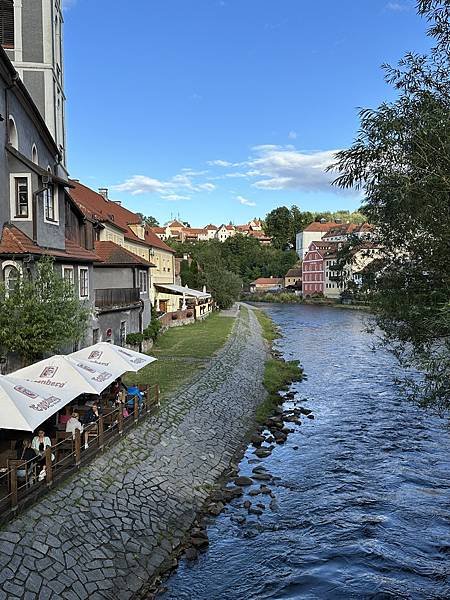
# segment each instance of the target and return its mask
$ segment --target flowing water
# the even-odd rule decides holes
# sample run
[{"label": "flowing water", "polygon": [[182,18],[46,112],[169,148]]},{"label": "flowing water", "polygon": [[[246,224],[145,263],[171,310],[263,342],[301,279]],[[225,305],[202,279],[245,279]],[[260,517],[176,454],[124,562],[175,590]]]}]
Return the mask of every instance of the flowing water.
[{"label": "flowing water", "polygon": [[[285,335],[277,344],[286,359],[300,359],[308,378],[293,388],[315,415],[315,420],[304,419],[284,446],[277,446],[270,457],[261,461],[271,474],[279,478],[271,487],[275,497],[261,496],[251,499],[253,503],[264,501],[266,508],[262,516],[248,516],[242,505],[243,498],[236,500],[209,526],[210,548],[196,563],[181,562],[179,569],[168,581],[163,600],[342,599],[450,599],[450,436],[446,422],[410,405],[393,383],[395,360],[384,351],[371,349],[371,338],[364,330],[364,317],[358,312],[306,306],[269,306],[267,310]],[[250,474],[252,467],[253,449],[249,448],[241,464],[241,474]],[[235,523],[238,516],[247,516],[243,526]]]}]

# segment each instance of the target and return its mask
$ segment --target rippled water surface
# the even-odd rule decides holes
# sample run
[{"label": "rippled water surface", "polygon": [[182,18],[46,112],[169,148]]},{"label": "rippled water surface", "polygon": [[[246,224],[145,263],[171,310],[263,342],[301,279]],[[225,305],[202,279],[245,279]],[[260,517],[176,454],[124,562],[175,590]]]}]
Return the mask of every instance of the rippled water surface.
[{"label": "rippled water surface", "polygon": [[[450,437],[445,421],[417,409],[402,399],[392,381],[395,366],[392,357],[381,351],[372,352],[370,336],[364,332],[364,317],[357,312],[306,306],[271,306],[266,309],[281,328],[284,336],[277,345],[287,359],[300,359],[309,378],[294,388],[315,415],[315,420],[306,420],[290,435],[285,446],[278,446],[263,464],[278,480],[272,485],[275,501],[269,509],[269,497],[258,496],[253,502],[264,501],[267,507],[261,517],[250,516],[244,525],[236,525],[235,518],[246,513],[238,499],[209,527],[210,549],[194,564],[183,563],[167,584],[169,591],[161,597],[165,600],[200,599],[210,600],[293,599],[353,599],[450,598],[450,506],[449,461]],[[254,451],[250,447],[241,466],[242,474],[249,474],[254,465],[248,465]]]}]

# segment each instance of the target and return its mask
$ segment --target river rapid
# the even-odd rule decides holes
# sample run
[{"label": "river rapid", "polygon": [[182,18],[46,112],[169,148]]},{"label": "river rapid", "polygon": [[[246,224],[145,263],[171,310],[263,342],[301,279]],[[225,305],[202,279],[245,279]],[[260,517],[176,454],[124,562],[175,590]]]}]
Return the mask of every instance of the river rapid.
[{"label": "river rapid", "polygon": [[[265,307],[284,335],[275,345],[287,360],[300,359],[308,378],[292,388],[315,416],[314,420],[303,418],[284,446],[276,446],[271,456],[261,462],[277,480],[269,485],[274,495],[250,498],[253,504],[263,502],[266,507],[261,516],[248,515],[242,504],[247,497],[235,500],[208,528],[210,543],[208,551],[195,563],[183,562],[166,584],[169,590],[160,597],[164,600],[343,599],[450,599],[450,435],[446,421],[412,406],[401,396],[393,381],[396,371],[395,360],[385,351],[372,349],[372,339],[364,330],[365,315],[355,311],[309,306],[272,305]],[[241,475],[251,475],[255,450],[249,447],[240,466]],[[235,521],[244,515],[247,519],[243,525]]]}]

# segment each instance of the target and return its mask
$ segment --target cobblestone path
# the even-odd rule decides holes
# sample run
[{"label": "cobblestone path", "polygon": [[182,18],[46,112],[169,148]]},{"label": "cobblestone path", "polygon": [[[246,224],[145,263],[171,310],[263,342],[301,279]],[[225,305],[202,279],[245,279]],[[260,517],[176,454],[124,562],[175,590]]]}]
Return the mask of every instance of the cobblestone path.
[{"label": "cobblestone path", "polygon": [[172,398],[158,415],[138,426],[120,442],[65,484],[48,494],[34,507],[0,531],[0,598],[47,599],[128,599],[142,587],[183,538],[197,511],[208,495],[208,488],[226,468],[252,422],[254,410],[266,394],[261,384],[266,353],[258,322],[252,311],[242,310],[227,343],[183,392]]}]

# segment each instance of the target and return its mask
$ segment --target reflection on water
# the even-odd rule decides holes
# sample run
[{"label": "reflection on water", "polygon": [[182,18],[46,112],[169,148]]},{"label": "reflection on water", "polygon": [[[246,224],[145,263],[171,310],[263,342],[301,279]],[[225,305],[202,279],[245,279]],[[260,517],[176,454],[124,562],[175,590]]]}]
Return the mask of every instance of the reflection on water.
[{"label": "reflection on water", "polygon": [[[365,333],[361,313],[303,306],[271,306],[266,308],[282,330],[284,337],[277,345],[287,359],[300,359],[309,378],[294,388],[315,415],[315,420],[304,419],[285,445],[276,448],[271,457],[262,461],[272,475],[281,478],[271,485],[276,498],[269,509],[269,497],[257,499],[267,505],[262,517],[248,517],[244,526],[235,524],[233,517],[246,514],[239,500],[230,505],[209,529],[211,546],[195,565],[183,563],[168,583],[169,591],[161,597],[165,600],[338,599],[450,598],[450,469],[449,460],[450,440],[445,422],[412,406],[402,399],[392,381],[395,367],[392,357],[382,351],[371,351],[371,338]],[[250,448],[242,464],[242,473],[251,474],[248,458],[254,458]]]}]

